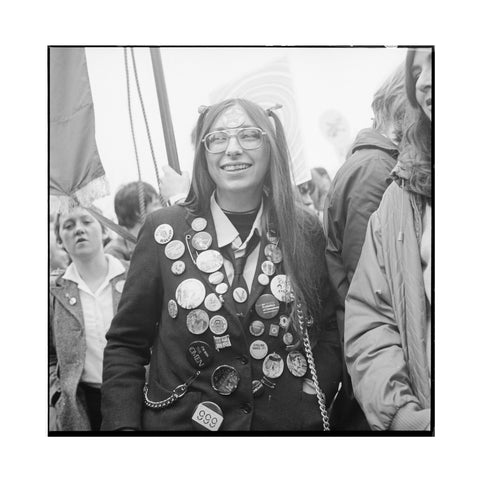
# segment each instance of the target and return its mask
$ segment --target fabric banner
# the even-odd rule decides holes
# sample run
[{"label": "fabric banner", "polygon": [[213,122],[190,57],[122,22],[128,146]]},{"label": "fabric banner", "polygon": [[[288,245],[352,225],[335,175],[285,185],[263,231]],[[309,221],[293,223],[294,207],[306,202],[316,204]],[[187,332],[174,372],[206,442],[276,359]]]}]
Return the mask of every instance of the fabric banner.
[{"label": "fabric banner", "polygon": [[283,124],[292,161],[292,173],[295,184],[299,185],[311,179],[310,169],[306,163],[300,131],[294,91],[292,77],[287,58],[281,58],[226,85],[213,92],[210,96],[210,102],[216,103],[229,98],[241,97],[253,101],[266,109],[280,103],[283,107],[275,111]]},{"label": "fabric banner", "polygon": [[65,210],[74,204],[73,198],[85,206],[89,206],[94,200],[109,194],[108,185],[105,178],[105,172],[100,160],[95,138],[95,126],[94,111],[86,60],[85,49],[80,47],[69,48],[51,47],[49,51],[50,69],[49,121],[50,125],[49,138],[50,179],[49,186],[51,211]]}]

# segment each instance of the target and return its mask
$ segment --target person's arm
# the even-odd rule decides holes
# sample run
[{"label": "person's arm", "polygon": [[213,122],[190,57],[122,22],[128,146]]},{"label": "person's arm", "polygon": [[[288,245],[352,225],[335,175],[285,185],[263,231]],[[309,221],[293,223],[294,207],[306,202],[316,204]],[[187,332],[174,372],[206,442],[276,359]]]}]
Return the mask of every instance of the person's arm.
[{"label": "person's arm", "polygon": [[102,430],[141,429],[141,417],[143,405],[143,388],[145,381],[145,367],[150,361],[150,350],[154,339],[156,323],[160,321],[161,311],[162,289],[158,260],[157,246],[154,239],[154,228],[150,214],[139,234],[139,238],[133,255],[118,311],[106,336],[107,344],[104,353],[102,396]]},{"label": "person's arm", "polygon": [[400,335],[392,306],[390,289],[386,278],[381,233],[377,213],[373,213],[368,226],[364,247],[346,299],[345,326],[345,353],[348,370],[351,377],[355,395],[363,410],[372,429],[377,430],[428,430],[430,419],[430,409],[421,409],[419,401],[412,391]]}]

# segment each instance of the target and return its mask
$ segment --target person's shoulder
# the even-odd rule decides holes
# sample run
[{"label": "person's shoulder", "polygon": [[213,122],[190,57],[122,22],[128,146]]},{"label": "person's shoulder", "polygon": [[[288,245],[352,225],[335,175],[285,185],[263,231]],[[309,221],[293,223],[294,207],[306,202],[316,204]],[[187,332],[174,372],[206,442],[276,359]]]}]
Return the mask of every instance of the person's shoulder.
[{"label": "person's shoulder", "polygon": [[176,223],[180,221],[185,219],[187,213],[186,209],[183,205],[179,204],[180,205],[175,205],[161,208],[149,214],[147,217],[148,222],[155,226],[159,224],[166,223]]},{"label": "person's shoulder", "polygon": [[62,268],[58,268],[54,270],[52,270],[49,274],[49,284],[50,288],[54,288],[57,284],[60,279],[64,274],[66,269]]}]

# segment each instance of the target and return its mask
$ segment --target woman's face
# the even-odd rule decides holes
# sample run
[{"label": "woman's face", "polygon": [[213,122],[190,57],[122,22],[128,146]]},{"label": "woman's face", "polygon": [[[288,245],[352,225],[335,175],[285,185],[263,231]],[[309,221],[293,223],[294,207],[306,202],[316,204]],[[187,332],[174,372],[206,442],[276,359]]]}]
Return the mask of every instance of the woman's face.
[{"label": "woman's face", "polygon": [[[238,130],[244,128],[258,128],[241,106],[235,105],[228,108],[220,114],[210,129],[210,133],[217,131],[226,131],[229,135],[224,152],[214,153],[205,150],[208,171],[217,188],[217,192],[223,192],[227,194],[233,194],[240,191],[242,194],[261,192],[263,188],[264,180],[270,166],[270,150],[265,135],[261,135],[261,143],[258,148],[251,149],[245,148],[251,144],[256,146],[255,141],[250,139],[250,132]],[[242,142],[244,147],[240,145],[237,134],[243,138]]]},{"label": "woman's face", "polygon": [[416,99],[419,105],[427,117],[431,120],[431,54],[432,56],[431,50],[424,50],[420,49],[416,51],[411,68],[412,74],[415,81],[415,87]]},{"label": "woman's face", "polygon": [[62,214],[59,221],[59,235],[63,246],[72,258],[77,258],[88,257],[103,249],[103,234],[101,225],[89,212],[81,208],[77,207],[68,213]]}]

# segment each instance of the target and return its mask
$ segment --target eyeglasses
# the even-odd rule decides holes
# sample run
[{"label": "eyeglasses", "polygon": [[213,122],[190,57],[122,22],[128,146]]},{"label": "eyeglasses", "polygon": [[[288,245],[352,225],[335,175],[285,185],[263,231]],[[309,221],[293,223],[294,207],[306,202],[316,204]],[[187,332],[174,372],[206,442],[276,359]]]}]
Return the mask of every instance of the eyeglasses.
[{"label": "eyeglasses", "polygon": [[204,144],[207,151],[211,153],[221,153],[226,151],[231,137],[236,137],[237,140],[242,149],[250,150],[257,149],[263,144],[263,138],[266,133],[259,128],[253,127],[246,127],[244,128],[232,129],[212,132],[207,134],[202,141]]}]

